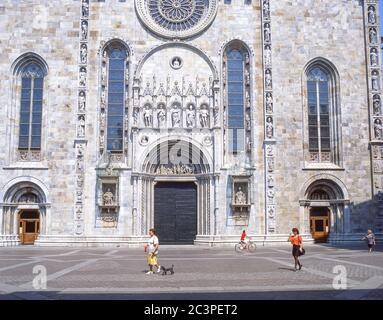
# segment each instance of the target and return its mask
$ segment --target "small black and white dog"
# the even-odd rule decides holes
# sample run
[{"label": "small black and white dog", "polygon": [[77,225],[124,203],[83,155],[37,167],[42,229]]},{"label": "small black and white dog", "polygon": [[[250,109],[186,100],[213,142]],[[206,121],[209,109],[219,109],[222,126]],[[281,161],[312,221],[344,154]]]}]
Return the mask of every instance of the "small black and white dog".
[{"label": "small black and white dog", "polygon": [[169,273],[173,275],[174,273],[174,265],[171,265],[173,266],[169,268],[164,268],[166,267],[162,266],[161,265],[162,275],[167,275],[167,272],[171,272]]}]

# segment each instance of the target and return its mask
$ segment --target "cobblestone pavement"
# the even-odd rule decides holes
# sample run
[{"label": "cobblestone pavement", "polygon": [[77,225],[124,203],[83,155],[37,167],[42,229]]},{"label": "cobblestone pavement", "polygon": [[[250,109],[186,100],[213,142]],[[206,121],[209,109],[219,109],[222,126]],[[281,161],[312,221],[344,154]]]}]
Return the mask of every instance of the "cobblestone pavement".
[{"label": "cobblestone pavement", "polygon": [[[258,247],[255,253],[235,253],[233,249],[205,248],[190,246],[160,246],[159,263],[167,267],[174,264],[175,275],[146,275],[147,267],[143,250],[111,247],[107,248],[48,248],[28,247],[0,248],[0,299],[165,299],[329,299],[383,299],[383,252],[379,250],[369,254],[364,246],[333,247],[328,245],[312,245],[306,247],[307,254],[301,258],[303,269],[294,273],[290,247]],[[41,279],[46,270],[46,289]],[[342,275],[348,276],[339,280]]]}]

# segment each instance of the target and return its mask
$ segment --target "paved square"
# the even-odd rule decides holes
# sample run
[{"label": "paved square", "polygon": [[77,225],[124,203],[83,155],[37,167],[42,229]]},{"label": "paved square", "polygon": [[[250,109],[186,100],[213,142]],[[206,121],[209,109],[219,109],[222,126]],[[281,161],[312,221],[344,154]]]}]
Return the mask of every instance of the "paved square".
[{"label": "paved square", "polygon": [[[379,250],[369,254],[364,246],[333,247],[328,245],[316,245],[306,246],[307,254],[301,258],[303,265],[302,271],[294,272],[290,246],[264,247],[258,245],[256,252],[238,254],[229,248],[205,248],[190,246],[160,246],[159,263],[167,267],[174,264],[175,274],[166,276],[158,275],[146,275],[147,267],[143,249],[113,248],[53,248],[25,247],[0,248],[0,299],[142,299],[146,300],[161,299],[383,299],[383,252]],[[336,290],[332,284],[338,284],[342,272],[347,274],[347,289]],[[40,277],[46,269],[47,289],[34,290],[34,284],[41,285]]]}]

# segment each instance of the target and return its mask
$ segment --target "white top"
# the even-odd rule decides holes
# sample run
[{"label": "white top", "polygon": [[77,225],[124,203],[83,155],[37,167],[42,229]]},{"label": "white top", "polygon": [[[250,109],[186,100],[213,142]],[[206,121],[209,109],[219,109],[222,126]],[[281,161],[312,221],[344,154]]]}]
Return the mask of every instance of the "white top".
[{"label": "white top", "polygon": [[148,244],[148,252],[151,253],[155,252],[155,248],[154,245],[158,245],[159,243],[158,237],[154,235],[149,239]]}]

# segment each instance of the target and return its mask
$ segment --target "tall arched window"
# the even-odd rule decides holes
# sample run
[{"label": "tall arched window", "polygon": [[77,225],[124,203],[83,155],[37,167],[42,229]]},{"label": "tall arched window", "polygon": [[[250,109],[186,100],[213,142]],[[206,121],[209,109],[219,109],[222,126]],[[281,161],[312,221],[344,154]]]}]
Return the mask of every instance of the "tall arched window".
[{"label": "tall arched window", "polygon": [[112,152],[123,153],[124,127],[125,99],[125,71],[126,51],[125,47],[112,45],[107,49],[108,59],[108,83],[107,87],[108,92],[107,105],[107,131],[106,135],[107,139],[107,150]]},{"label": "tall arched window", "polygon": [[322,62],[314,62],[307,70],[307,86],[308,108],[308,141],[309,161],[319,163],[327,163],[331,162],[338,165],[340,161],[340,125],[339,127],[340,113],[337,95],[336,78],[334,70],[329,66]]},{"label": "tall arched window", "polygon": [[20,111],[19,134],[19,139],[18,146],[19,150],[29,151],[32,150],[41,150],[41,136],[42,118],[43,96],[43,90],[44,72],[40,65],[32,61],[24,66],[21,71],[21,96]]},{"label": "tall arched window", "polygon": [[246,150],[245,146],[250,144],[248,142],[249,138],[246,133],[248,128],[246,128],[245,120],[250,118],[250,113],[246,114],[250,109],[250,71],[249,54],[243,45],[239,42],[234,42],[228,46],[225,52],[224,61],[224,76],[226,81],[224,83],[226,94],[227,121],[226,125],[228,130],[228,149],[229,153],[235,154],[247,151]]}]

